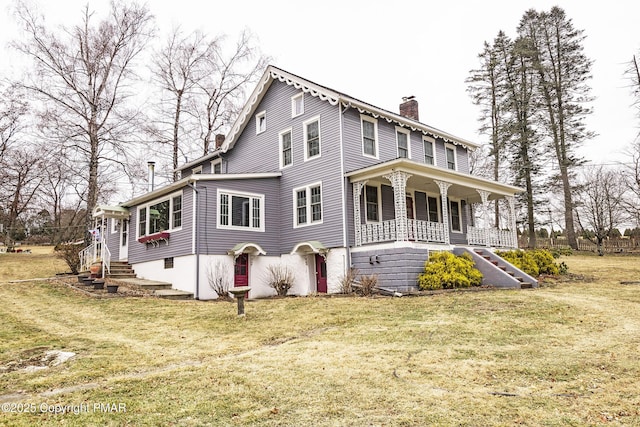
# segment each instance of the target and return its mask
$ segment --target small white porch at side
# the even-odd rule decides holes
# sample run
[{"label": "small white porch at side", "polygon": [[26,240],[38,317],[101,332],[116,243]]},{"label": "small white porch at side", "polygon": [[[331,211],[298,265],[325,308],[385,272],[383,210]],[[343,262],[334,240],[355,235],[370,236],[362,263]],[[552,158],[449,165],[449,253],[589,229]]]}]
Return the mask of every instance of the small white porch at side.
[{"label": "small white porch at side", "polygon": [[[456,244],[506,248],[517,248],[516,216],[514,194],[524,191],[521,188],[405,159],[396,159],[347,173],[347,177],[352,186],[353,199],[354,239],[356,247],[374,243],[412,241],[449,245]],[[493,224],[491,205],[496,200],[500,200],[503,206],[501,224]]]},{"label": "small white porch at side", "polygon": [[[112,253],[117,247],[118,251],[118,260],[127,260],[128,238],[128,226],[130,214],[128,209],[120,206],[114,206],[98,205],[92,214],[94,221],[94,228],[92,231],[92,239],[91,244],[79,253],[81,270],[86,271],[92,263],[98,262],[102,262],[104,266],[103,271],[103,276],[110,271]],[[117,239],[111,239],[111,234],[117,235]],[[111,226],[109,225],[108,219],[112,219]]]}]

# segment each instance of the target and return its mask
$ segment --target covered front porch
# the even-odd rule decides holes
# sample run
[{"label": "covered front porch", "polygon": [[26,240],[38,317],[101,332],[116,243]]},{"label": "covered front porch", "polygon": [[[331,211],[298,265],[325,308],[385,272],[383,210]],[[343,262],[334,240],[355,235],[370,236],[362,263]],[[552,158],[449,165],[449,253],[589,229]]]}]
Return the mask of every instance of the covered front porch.
[{"label": "covered front porch", "polygon": [[[355,171],[346,174],[352,186],[353,199],[354,241],[356,247],[385,242],[422,242],[449,245],[471,245],[502,248],[517,248],[516,219],[514,195],[523,189],[462,173],[404,159],[397,159]],[[491,217],[492,206],[497,199],[502,207],[497,225]]]}]

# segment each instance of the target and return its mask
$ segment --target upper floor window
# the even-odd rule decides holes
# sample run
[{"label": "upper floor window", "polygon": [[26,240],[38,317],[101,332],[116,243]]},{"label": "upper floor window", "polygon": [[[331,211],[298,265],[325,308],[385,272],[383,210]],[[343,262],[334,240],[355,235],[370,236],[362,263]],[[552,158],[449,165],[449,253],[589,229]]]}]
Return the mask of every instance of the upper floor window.
[{"label": "upper floor window", "polygon": [[192,174],[202,174],[203,170],[203,168],[202,166],[198,166],[198,167],[192,169]]},{"label": "upper floor window", "polygon": [[362,135],[363,153],[365,155],[374,157],[378,158],[377,130],[377,120],[370,117],[362,115],[361,118]]},{"label": "upper floor window", "polygon": [[299,93],[301,94],[296,95],[291,98],[292,112],[292,118],[303,114],[304,112],[304,93]]},{"label": "upper floor window", "polygon": [[256,231],[264,231],[264,195],[236,192],[230,192],[223,190],[218,190],[218,228],[237,229],[246,229]]},{"label": "upper floor window", "polygon": [[400,158],[410,158],[410,138],[409,131],[399,127],[396,127],[397,149],[397,156]]},{"label": "upper floor window", "polygon": [[221,174],[222,172],[222,159],[219,158],[214,160],[211,163],[211,173],[214,174]]},{"label": "upper floor window", "polygon": [[292,154],[292,129],[290,128],[281,132],[279,136],[280,146],[280,168],[283,168],[292,164],[293,159]]},{"label": "upper floor window", "polygon": [[456,170],[456,154],[455,147],[447,144],[445,147],[446,155],[447,168],[451,170]]},{"label": "upper floor window", "polygon": [[256,134],[259,134],[265,131],[266,131],[266,111],[263,111],[255,115],[256,123]]},{"label": "upper floor window", "polygon": [[365,188],[366,210],[366,217],[367,221],[375,222],[379,221],[379,210],[378,187],[366,185]]},{"label": "upper floor window", "polygon": [[322,193],[321,182],[304,187],[294,189],[294,201],[295,213],[294,215],[295,227],[308,225],[322,222]]},{"label": "upper floor window", "polygon": [[321,155],[320,123],[319,116],[304,123],[304,134],[305,156],[305,161],[310,159]]},{"label": "upper floor window", "polygon": [[434,142],[436,141],[429,137],[423,137],[424,153],[424,160],[425,164],[435,165],[435,157]]},{"label": "upper floor window", "polygon": [[175,193],[166,198],[151,202],[138,208],[138,236],[143,236],[179,228],[181,227],[182,213],[182,193]]}]

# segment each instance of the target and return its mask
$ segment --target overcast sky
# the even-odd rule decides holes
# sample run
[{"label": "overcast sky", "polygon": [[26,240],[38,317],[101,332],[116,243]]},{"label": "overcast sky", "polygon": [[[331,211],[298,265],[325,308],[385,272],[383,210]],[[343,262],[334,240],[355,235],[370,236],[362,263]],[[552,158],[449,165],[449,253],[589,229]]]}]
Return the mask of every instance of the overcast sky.
[{"label": "overcast sky", "polygon": [[[512,37],[522,16],[527,9],[548,10],[555,5],[562,7],[576,28],[586,31],[585,54],[594,61],[592,87],[594,112],[588,120],[588,127],[599,135],[586,144],[583,153],[590,160],[607,163],[624,160],[623,151],[637,136],[639,120],[635,118],[629,89],[623,73],[633,55],[640,53],[640,35],[637,25],[640,9],[640,1],[587,2],[583,0],[533,1],[486,0],[482,1],[366,1],[326,0],[322,2],[286,1],[251,1],[233,0],[205,2],[201,0],[160,1],[150,0],[149,5],[160,31],[166,33],[176,24],[188,31],[199,29],[212,34],[227,34],[233,39],[243,28],[248,28],[258,37],[262,51],[273,58],[272,64],[298,75],[396,113],[403,96],[414,95],[419,102],[421,122],[469,140],[484,143],[487,139],[477,133],[479,109],[473,105],[466,91],[469,71],[479,66],[477,56],[486,40],[491,43],[500,29]],[[82,7],[87,0],[50,0],[38,2],[49,23],[71,25],[80,22]],[[12,0],[0,0],[0,44],[3,48],[18,33],[9,12]],[[0,73],[4,74],[16,56],[3,49]],[[88,2],[91,8],[100,11],[108,4],[106,0]]]}]

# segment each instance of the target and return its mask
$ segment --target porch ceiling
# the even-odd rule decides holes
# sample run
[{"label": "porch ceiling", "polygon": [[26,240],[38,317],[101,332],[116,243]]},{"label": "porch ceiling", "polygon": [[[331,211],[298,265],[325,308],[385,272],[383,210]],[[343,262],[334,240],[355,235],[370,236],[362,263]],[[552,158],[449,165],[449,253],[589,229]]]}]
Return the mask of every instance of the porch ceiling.
[{"label": "porch ceiling", "polygon": [[390,185],[390,182],[383,176],[395,171],[402,171],[411,175],[407,182],[407,188],[432,193],[439,194],[440,190],[435,181],[442,181],[452,184],[447,191],[448,195],[457,198],[464,199],[471,203],[480,202],[481,198],[477,190],[484,190],[490,193],[489,201],[517,194],[524,191],[524,189],[475,176],[445,169],[406,159],[397,159],[382,163],[344,174],[352,183],[365,180]]}]

